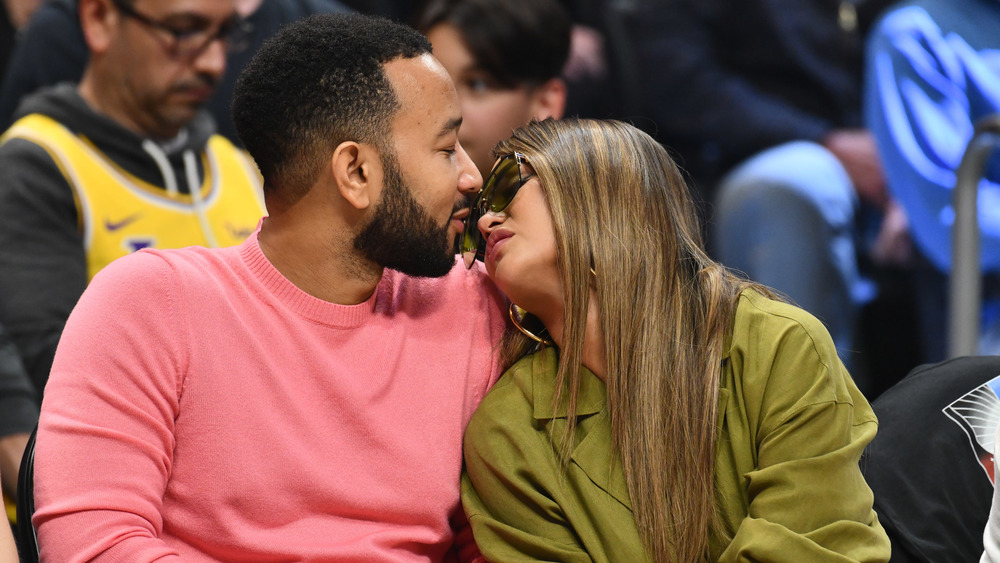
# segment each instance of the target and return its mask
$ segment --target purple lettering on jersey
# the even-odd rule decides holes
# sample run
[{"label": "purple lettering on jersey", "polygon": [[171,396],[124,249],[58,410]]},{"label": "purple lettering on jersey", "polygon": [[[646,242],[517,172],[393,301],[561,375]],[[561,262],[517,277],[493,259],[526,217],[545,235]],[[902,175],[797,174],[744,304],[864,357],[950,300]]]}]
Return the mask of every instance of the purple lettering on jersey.
[{"label": "purple lettering on jersey", "polygon": [[150,239],[131,239],[125,242],[126,246],[130,249],[130,252],[136,252],[140,250],[145,248],[149,248],[153,247],[154,240]]}]

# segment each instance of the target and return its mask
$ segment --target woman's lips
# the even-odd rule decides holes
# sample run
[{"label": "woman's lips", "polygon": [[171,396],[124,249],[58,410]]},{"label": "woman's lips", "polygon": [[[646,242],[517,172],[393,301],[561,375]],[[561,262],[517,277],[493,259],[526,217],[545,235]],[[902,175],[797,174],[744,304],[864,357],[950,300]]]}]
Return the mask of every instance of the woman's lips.
[{"label": "woman's lips", "polygon": [[501,243],[514,235],[510,231],[502,230],[497,230],[490,234],[487,240],[484,261],[487,263],[492,263],[498,247]]}]

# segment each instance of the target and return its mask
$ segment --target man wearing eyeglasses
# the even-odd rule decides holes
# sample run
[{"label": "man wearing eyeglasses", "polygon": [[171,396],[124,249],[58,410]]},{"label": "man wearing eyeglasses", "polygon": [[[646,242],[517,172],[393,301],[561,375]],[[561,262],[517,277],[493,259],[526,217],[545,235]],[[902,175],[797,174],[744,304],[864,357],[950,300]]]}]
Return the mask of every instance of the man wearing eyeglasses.
[{"label": "man wearing eyeglasses", "polygon": [[143,248],[173,248],[193,245],[225,246],[239,243],[253,231],[263,211],[257,175],[247,157],[216,133],[212,121],[201,109],[224,73],[227,49],[239,49],[247,29],[236,13],[233,0],[79,0],[80,22],[91,56],[79,85],[63,84],[37,93],[20,105],[19,118],[0,140],[0,316],[41,395],[65,320],[91,278],[112,260]]},{"label": "man wearing eyeglasses", "polygon": [[[16,45],[11,54],[7,70],[0,77],[0,132],[11,125],[14,112],[22,99],[39,89],[65,81],[80,82],[89,53],[79,22],[77,0],[46,0],[18,32]],[[226,64],[227,70],[204,107],[216,122],[217,132],[241,147],[232,122],[229,108],[236,77],[259,46],[283,25],[310,14],[346,12],[350,9],[337,0],[236,0],[236,9],[252,29],[246,49],[229,48]]]}]

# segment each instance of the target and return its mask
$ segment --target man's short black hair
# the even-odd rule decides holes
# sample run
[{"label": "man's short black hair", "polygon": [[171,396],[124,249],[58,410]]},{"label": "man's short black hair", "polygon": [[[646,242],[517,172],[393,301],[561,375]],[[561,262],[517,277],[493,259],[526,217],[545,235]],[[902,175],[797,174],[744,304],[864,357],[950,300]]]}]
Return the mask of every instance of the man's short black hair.
[{"label": "man's short black hair", "polygon": [[560,76],[569,54],[571,27],[571,17],[558,0],[429,0],[418,12],[414,20],[415,27],[425,34],[441,23],[449,24],[457,30],[472,54],[478,67],[487,73],[502,86],[512,88],[524,85],[537,85]]},{"label": "man's short black hair", "polygon": [[413,58],[431,51],[430,43],[417,31],[387,19],[357,14],[319,14],[301,19],[282,28],[261,46],[237,80],[232,106],[234,123],[240,139],[257,164],[265,181],[265,190],[280,190],[284,198],[295,198],[311,185],[323,163],[341,142],[352,141],[371,144],[386,151],[391,119],[400,105],[382,65],[398,58]]}]

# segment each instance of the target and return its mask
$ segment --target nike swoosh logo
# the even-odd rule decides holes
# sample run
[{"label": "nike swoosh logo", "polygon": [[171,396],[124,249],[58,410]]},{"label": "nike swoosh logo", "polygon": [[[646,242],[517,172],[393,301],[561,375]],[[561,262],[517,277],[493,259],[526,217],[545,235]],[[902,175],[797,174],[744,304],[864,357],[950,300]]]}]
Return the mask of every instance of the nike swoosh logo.
[{"label": "nike swoosh logo", "polygon": [[137,213],[131,216],[125,218],[120,221],[114,222],[108,219],[105,219],[104,225],[107,231],[112,232],[116,231],[125,227],[133,223],[140,218],[141,215]]}]

